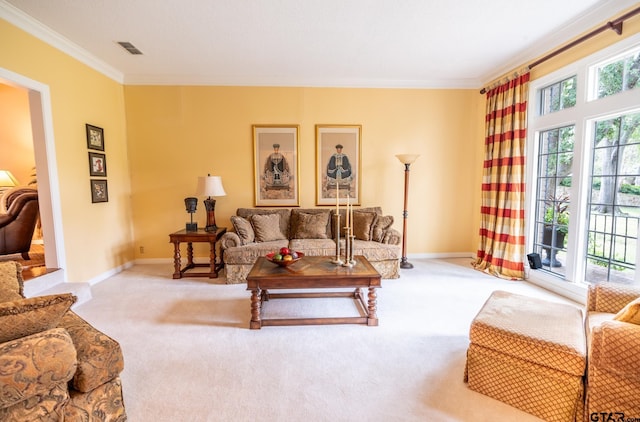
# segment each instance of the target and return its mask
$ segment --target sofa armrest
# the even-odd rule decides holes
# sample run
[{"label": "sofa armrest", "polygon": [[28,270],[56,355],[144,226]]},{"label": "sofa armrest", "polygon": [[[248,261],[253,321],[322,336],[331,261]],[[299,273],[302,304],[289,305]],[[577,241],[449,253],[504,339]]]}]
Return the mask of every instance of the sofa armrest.
[{"label": "sofa armrest", "polygon": [[226,232],[219,241],[222,251],[233,247],[237,247],[242,246],[242,242],[239,236],[234,232]]},{"label": "sofa armrest", "polygon": [[28,336],[13,340],[0,344],[0,408],[6,408],[34,396],[47,394],[59,384],[66,384],[73,376],[77,368],[76,351],[73,342],[68,332],[62,328],[55,328]]},{"label": "sofa armrest", "polygon": [[606,321],[592,329],[591,343],[589,346],[589,356],[590,364],[597,368],[608,372],[617,374],[624,378],[628,378],[634,374],[636,379],[640,380],[640,360],[637,356],[637,351],[640,350],[640,325],[612,320]]},{"label": "sofa armrest", "polygon": [[77,352],[78,367],[73,379],[73,386],[77,391],[87,392],[117,377],[124,368],[123,355],[119,343],[97,329],[73,312],[69,310],[60,322],[60,326],[65,328],[69,333]]},{"label": "sofa armrest", "polygon": [[601,283],[603,284],[590,285],[587,300],[587,310],[589,311],[613,313],[617,313],[630,302],[640,296],[640,286],[631,286],[614,283]]},{"label": "sofa armrest", "polygon": [[381,242],[381,243],[394,245],[399,245],[401,242],[401,235],[399,231],[395,229],[391,228],[390,228],[385,231],[382,241]]}]

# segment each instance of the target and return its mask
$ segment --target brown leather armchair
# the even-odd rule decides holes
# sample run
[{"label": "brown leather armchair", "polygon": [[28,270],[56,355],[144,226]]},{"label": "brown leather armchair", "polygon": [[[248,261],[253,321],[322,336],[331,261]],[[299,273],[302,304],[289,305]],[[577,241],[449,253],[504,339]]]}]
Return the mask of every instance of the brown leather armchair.
[{"label": "brown leather armchair", "polygon": [[29,252],[33,235],[38,219],[39,214],[38,195],[37,190],[30,188],[22,188],[8,192],[5,200],[7,208],[5,214],[0,212],[0,255],[20,253],[25,260],[29,260]]}]

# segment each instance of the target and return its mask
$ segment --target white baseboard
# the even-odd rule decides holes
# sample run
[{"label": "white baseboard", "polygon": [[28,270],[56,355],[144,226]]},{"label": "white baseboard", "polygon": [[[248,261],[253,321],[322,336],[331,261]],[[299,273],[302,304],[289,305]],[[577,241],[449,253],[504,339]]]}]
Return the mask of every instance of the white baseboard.
[{"label": "white baseboard", "polygon": [[437,259],[458,258],[470,258],[472,259],[476,257],[476,254],[471,252],[447,252],[443,253],[430,253],[408,254],[407,257],[409,259]]},{"label": "white baseboard", "polygon": [[131,261],[129,262],[102,273],[87,281],[88,284],[92,286],[111,277],[116,274],[124,270],[132,267],[135,263],[135,261]]}]

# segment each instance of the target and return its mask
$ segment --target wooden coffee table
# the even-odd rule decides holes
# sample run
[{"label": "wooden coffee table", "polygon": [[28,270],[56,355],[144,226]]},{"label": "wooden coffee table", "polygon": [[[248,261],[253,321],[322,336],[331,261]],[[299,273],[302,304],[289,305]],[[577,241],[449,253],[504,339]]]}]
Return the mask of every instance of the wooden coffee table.
[{"label": "wooden coffee table", "polygon": [[[263,257],[258,258],[247,277],[247,290],[251,290],[251,314],[250,329],[259,329],[264,326],[338,324],[365,324],[369,326],[378,326],[378,319],[376,313],[376,288],[381,287],[381,276],[364,256],[355,256],[356,263],[352,268],[334,265],[331,261],[331,257],[305,256],[299,261],[287,267],[277,266]],[[271,299],[304,298],[350,297],[354,299],[362,316],[352,317],[294,318],[263,319],[262,314],[263,303]],[[354,291],[273,293],[269,290],[285,289],[289,290],[304,289],[336,289],[339,288],[355,288]],[[368,288],[367,300],[365,301],[361,288]]]}]

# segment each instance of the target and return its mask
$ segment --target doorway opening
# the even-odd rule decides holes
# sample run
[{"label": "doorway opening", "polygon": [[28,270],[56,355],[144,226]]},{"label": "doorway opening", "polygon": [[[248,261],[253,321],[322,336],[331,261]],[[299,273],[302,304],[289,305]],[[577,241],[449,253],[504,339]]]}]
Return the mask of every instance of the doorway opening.
[{"label": "doorway opening", "polygon": [[46,85],[0,67],[0,83],[28,91],[29,117],[31,124],[37,181],[38,198],[46,269],[62,271],[44,272],[47,276],[47,284],[51,285],[66,281],[64,246],[57,165],[52,119],[51,101],[49,87]]}]

